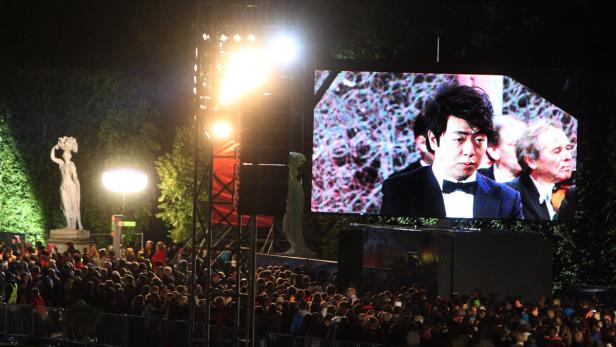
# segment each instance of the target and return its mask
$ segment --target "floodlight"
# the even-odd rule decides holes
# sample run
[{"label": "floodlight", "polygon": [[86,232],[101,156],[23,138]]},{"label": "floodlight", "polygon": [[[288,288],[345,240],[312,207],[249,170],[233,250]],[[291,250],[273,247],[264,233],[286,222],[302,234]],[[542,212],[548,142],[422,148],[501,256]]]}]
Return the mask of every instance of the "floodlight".
[{"label": "floodlight", "polygon": [[279,63],[286,64],[292,62],[297,58],[299,50],[297,43],[295,38],[287,34],[279,34],[274,37],[270,43],[269,48],[269,54],[271,59]]},{"label": "floodlight", "polygon": [[213,124],[212,129],[212,135],[217,138],[222,139],[227,139],[232,132],[232,130],[231,125],[226,121],[217,121]]},{"label": "floodlight", "polygon": [[269,71],[270,64],[263,50],[255,48],[245,48],[230,54],[230,58],[226,63],[223,69],[223,75],[220,90],[220,102],[223,104],[228,104],[240,96],[247,91],[252,89],[264,82]]},{"label": "floodlight", "polygon": [[121,193],[133,193],[141,191],[147,186],[148,178],[144,173],[131,169],[115,169],[111,171],[104,172],[102,176],[102,182],[105,187],[106,188],[111,191]]}]

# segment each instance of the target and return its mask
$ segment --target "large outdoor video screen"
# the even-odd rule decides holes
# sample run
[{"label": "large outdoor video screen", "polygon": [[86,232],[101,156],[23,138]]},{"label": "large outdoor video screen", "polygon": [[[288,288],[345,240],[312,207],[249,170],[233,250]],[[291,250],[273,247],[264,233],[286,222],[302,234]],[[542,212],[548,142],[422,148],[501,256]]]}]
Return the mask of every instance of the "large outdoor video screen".
[{"label": "large outdoor video screen", "polygon": [[[371,71],[341,71],[315,70],[315,92],[326,90],[314,108],[311,198],[311,212],[426,217],[556,220],[567,189],[574,187],[577,152],[577,119],[511,77],[504,75],[381,72]],[[492,106],[494,131],[489,138],[477,139],[477,132],[473,127],[468,139],[440,137],[436,147],[430,145],[430,133],[426,129],[428,121],[423,113],[427,104],[444,85],[458,85],[471,86],[486,93]],[[474,148],[475,156],[463,163],[455,162],[458,155],[447,151],[454,147],[464,148],[463,142]],[[446,167],[453,161],[471,175],[462,179],[449,174]],[[448,122],[442,136],[455,126]],[[332,73],[337,74],[328,87],[328,77]],[[453,181],[457,186],[451,190],[449,181]]]}]

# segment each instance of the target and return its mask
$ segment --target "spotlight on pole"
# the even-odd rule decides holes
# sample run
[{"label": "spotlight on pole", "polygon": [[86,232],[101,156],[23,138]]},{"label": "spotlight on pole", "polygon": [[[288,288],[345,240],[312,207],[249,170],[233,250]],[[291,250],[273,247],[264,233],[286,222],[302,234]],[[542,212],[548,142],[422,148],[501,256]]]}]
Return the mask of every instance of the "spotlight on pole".
[{"label": "spotlight on pole", "polygon": [[102,173],[102,182],[105,188],[113,192],[120,193],[122,194],[122,216],[115,215],[111,217],[114,222],[113,239],[113,248],[119,255],[122,250],[121,240],[122,234],[122,225],[115,225],[116,218],[121,218],[125,214],[126,204],[126,195],[130,193],[135,193],[143,190],[147,186],[148,178],[144,173],[131,169],[116,169]]},{"label": "spotlight on pole", "polygon": [[270,67],[270,63],[263,51],[257,48],[244,48],[232,53],[229,60],[225,63],[222,80],[220,88],[220,102],[225,105],[230,103],[246,92],[255,88],[266,80]]},{"label": "spotlight on pole", "polygon": [[269,54],[271,59],[279,63],[284,64],[288,64],[296,60],[298,56],[299,51],[299,47],[296,39],[292,36],[288,34],[277,34],[271,41],[269,47]]},{"label": "spotlight on pole", "polygon": [[224,139],[228,138],[231,134],[232,132],[232,128],[229,123],[230,122],[223,121],[215,121],[212,127],[212,135],[216,138],[220,139]]},{"label": "spotlight on pole", "polygon": [[102,176],[102,184],[110,191],[124,194],[129,193],[133,193],[141,191],[147,186],[148,178],[144,173],[131,169],[115,169],[115,170],[104,172]]}]

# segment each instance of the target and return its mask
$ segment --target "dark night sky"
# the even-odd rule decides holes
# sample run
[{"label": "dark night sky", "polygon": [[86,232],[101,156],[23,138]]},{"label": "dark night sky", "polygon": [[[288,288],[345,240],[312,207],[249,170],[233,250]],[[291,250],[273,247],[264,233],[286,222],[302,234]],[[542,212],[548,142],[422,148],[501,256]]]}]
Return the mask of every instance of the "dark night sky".
[{"label": "dark night sky", "polygon": [[[191,109],[192,72],[194,39],[191,30],[194,2],[185,0],[173,1],[118,0],[104,1],[93,0],[17,1],[0,0],[0,64],[5,68],[36,66],[65,68],[70,67],[111,70],[139,76],[155,88],[154,92],[162,116],[172,124],[177,124],[178,119],[187,121],[190,117]],[[174,126],[164,127],[173,131]]]},{"label": "dark night sky", "polygon": [[[434,62],[436,32],[441,34],[441,61],[452,63],[511,64],[524,66],[579,67],[592,56],[603,51],[606,22],[596,16],[602,12],[588,1],[572,0],[558,2],[558,6],[522,1],[513,2],[501,0],[475,2],[471,5],[452,1],[332,1],[317,0],[304,2],[292,0],[271,0],[271,19],[287,18],[277,22],[302,23],[311,50],[328,53],[341,42],[375,42],[384,53],[382,58],[420,62]],[[191,112],[186,107],[178,108],[184,103],[190,103],[194,40],[195,0],[0,0],[0,64],[5,67],[18,67],[31,65],[98,68],[124,71],[154,82],[164,113]]]}]

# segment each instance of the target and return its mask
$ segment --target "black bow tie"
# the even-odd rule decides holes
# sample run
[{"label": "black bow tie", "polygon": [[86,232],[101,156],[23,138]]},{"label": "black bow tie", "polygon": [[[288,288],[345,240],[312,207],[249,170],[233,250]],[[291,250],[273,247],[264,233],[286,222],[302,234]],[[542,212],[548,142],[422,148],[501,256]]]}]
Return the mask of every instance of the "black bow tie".
[{"label": "black bow tie", "polygon": [[476,181],[462,183],[464,182],[452,182],[447,180],[443,180],[442,192],[446,194],[451,193],[457,190],[461,190],[468,194],[474,194],[477,183]]}]

